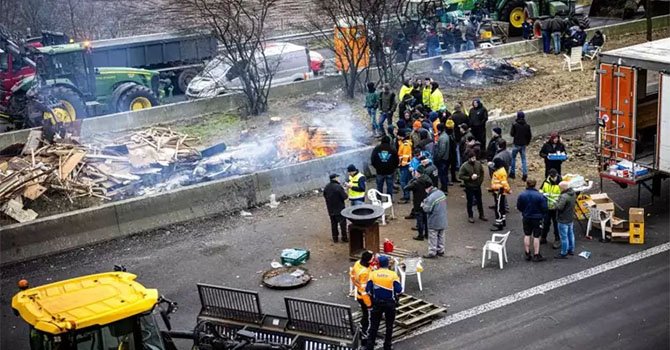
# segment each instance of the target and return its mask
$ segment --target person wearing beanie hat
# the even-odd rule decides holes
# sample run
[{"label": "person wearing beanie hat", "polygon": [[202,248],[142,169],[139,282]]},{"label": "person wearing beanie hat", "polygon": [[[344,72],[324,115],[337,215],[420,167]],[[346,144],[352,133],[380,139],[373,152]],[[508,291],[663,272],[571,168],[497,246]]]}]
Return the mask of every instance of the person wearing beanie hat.
[{"label": "person wearing beanie hat", "polygon": [[545,165],[545,177],[547,177],[550,169],[555,169],[561,176],[561,168],[563,160],[555,159],[549,159],[549,154],[558,155],[566,155],[566,150],[564,145],[561,141],[560,135],[556,132],[552,132],[550,136],[548,141],[544,144],[540,151],[540,156],[544,159]]},{"label": "person wearing beanie hat", "polygon": [[491,229],[491,231],[501,231],[506,225],[506,194],[511,193],[511,188],[508,182],[503,160],[499,158],[494,158],[493,162],[495,171],[493,172],[489,191],[493,193],[494,197],[494,205],[495,221],[494,225]]},{"label": "person wearing beanie hat", "polygon": [[[537,182],[533,179],[526,180],[526,189],[518,196],[516,207],[522,214],[522,220],[524,236],[524,242],[525,260],[530,262],[531,258],[535,263],[546,260],[540,253],[540,240],[542,228],[542,221],[547,211],[547,200],[535,187]],[[533,242],[534,255],[531,256],[531,238]],[[572,210],[574,211],[574,205]]]},{"label": "person wearing beanie hat", "polygon": [[[343,242],[348,242],[345,218],[341,215],[341,211],[345,208],[345,202],[348,196],[339,181],[339,176],[336,174],[329,175],[330,181],[323,189],[323,195],[325,199],[328,213],[330,218],[332,239],[336,244],[338,241],[338,237],[341,236]],[[338,233],[338,227],[340,231]]]},{"label": "person wearing beanie hat", "polygon": [[446,132],[446,128],[444,124],[437,125],[439,134],[437,143],[433,150],[435,150],[433,159],[438,171],[439,184],[442,191],[446,193],[448,192],[448,172],[450,157],[451,140],[449,136]]},{"label": "person wearing beanie hat", "polygon": [[502,139],[502,131],[500,127],[494,127],[492,130],[492,137],[487,146],[486,151],[486,157],[488,162],[491,162],[496,154],[498,149],[498,145],[499,143]]},{"label": "person wearing beanie hat", "polygon": [[405,218],[410,219],[416,219],[417,236],[412,238],[416,240],[423,240],[428,238],[427,225],[427,218],[420,205],[427,195],[425,189],[425,184],[432,181],[422,166],[421,167],[413,172],[413,177],[409,182],[405,189],[406,189],[412,192],[412,203],[413,205],[411,214]]},{"label": "person wearing beanie hat", "polygon": [[429,247],[428,252],[424,257],[430,259],[445,255],[445,232],[447,228],[447,202],[445,194],[431,183],[425,183],[426,187],[427,196],[423,201],[421,205],[422,210],[427,216],[428,238]]},{"label": "person wearing beanie hat", "polygon": [[474,224],[474,214],[472,208],[476,203],[480,220],[484,221],[488,221],[485,217],[484,213],[481,188],[484,178],[484,171],[481,162],[477,161],[475,152],[470,152],[466,155],[468,156],[468,161],[463,163],[459,171],[459,179],[463,182],[466,196],[466,208],[469,222]]},{"label": "person wearing beanie hat", "polygon": [[379,107],[379,95],[376,91],[375,83],[369,82],[367,86],[368,91],[365,100],[365,107],[367,111],[371,121],[372,130],[375,135],[383,132],[377,122],[377,110]]},{"label": "person wearing beanie hat", "polygon": [[373,149],[371,155],[371,164],[375,169],[376,173],[375,178],[377,191],[384,194],[384,184],[386,184],[386,194],[393,196],[393,186],[394,176],[399,164],[398,154],[395,148],[391,145],[391,141],[390,137],[386,135],[382,137],[380,144]]},{"label": "person wearing beanie hat", "polygon": [[366,250],[361,254],[361,258],[356,262],[350,270],[350,279],[356,290],[356,298],[361,308],[361,312],[362,316],[360,322],[361,338],[366,339],[369,327],[369,311],[372,306],[372,300],[366,291],[367,283],[369,279],[369,275],[372,270],[370,265],[374,255],[372,252]]},{"label": "person wearing beanie hat", "polygon": [[365,180],[365,176],[359,172],[355,165],[351,164],[347,167],[347,172],[349,176],[348,182],[344,185],[348,192],[348,197],[350,201],[351,205],[360,205],[364,203],[366,188]]},{"label": "person wearing beanie hat", "polygon": [[371,296],[372,302],[372,306],[369,335],[365,345],[365,350],[373,350],[382,317],[384,317],[385,325],[384,350],[390,350],[392,347],[393,330],[396,312],[396,306],[399,300],[399,297],[402,292],[402,288],[399,277],[395,272],[389,269],[389,258],[383,254],[378,257],[380,269],[369,272],[369,278],[366,287],[367,294]]},{"label": "person wearing beanie hat", "polygon": [[[487,144],[486,141],[486,124],[488,120],[488,110],[484,106],[479,98],[477,98],[472,101],[472,107],[468,115],[469,117],[471,131],[476,140],[483,146]],[[482,155],[480,153],[480,158]]]},{"label": "person wearing beanie hat", "polygon": [[516,167],[516,162],[517,154],[520,154],[521,158],[522,181],[526,181],[528,171],[527,166],[526,149],[532,139],[532,133],[530,125],[525,121],[525,115],[523,111],[518,111],[516,121],[512,126],[510,131],[510,135],[513,139],[512,158],[510,166],[509,176],[511,179],[515,179]]}]

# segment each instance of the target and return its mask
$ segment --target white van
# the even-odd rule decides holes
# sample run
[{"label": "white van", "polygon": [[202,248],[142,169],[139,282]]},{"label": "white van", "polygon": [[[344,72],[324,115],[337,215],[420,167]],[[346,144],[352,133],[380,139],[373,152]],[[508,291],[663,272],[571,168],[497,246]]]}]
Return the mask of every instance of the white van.
[{"label": "white van", "polygon": [[[308,69],[305,47],[289,43],[267,43],[264,48],[264,53],[268,61],[269,66],[276,69],[272,82],[274,85],[288,82],[305,80],[323,70],[325,61],[322,55],[315,51],[309,51],[309,65]],[[222,56],[218,56],[208,63],[202,71],[190,81],[186,93],[187,97],[191,99],[211,97],[242,90],[242,83],[239,77],[239,70]]]}]

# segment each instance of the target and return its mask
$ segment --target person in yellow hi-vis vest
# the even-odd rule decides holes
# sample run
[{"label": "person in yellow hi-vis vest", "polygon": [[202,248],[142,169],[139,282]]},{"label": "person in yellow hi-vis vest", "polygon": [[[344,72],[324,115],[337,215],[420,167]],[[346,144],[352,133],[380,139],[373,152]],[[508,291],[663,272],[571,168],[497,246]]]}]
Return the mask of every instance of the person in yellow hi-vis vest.
[{"label": "person in yellow hi-vis vest", "polygon": [[436,82],[431,82],[431,90],[429,100],[430,105],[430,109],[434,112],[439,112],[446,109],[444,102],[443,95],[439,88],[439,84]]},{"label": "person in yellow hi-vis vest", "polygon": [[355,165],[351,164],[347,168],[347,170],[349,177],[348,181],[345,185],[351,205],[360,205],[364,203],[366,188],[365,180],[365,176],[359,172]]},{"label": "person in yellow hi-vis vest", "polygon": [[366,292],[372,297],[372,308],[369,335],[365,348],[368,350],[373,350],[375,345],[376,336],[379,328],[382,315],[384,316],[386,326],[383,350],[392,350],[391,342],[396,312],[396,306],[399,301],[399,296],[402,292],[402,289],[399,277],[394,271],[389,270],[389,257],[382,255],[378,258],[380,269],[370,272],[366,288]]},{"label": "person in yellow hi-vis vest", "polygon": [[409,165],[412,158],[412,147],[413,147],[411,139],[407,136],[405,131],[401,130],[398,134],[398,140],[399,174],[400,187],[403,189],[403,195],[399,202],[404,203],[408,203],[410,199],[410,191],[405,189],[405,188],[411,179],[411,174],[409,169]]},{"label": "person in yellow hi-vis vest", "polygon": [[430,98],[432,90],[431,83],[431,79],[429,78],[425,78],[423,87],[422,92],[422,103],[425,108],[430,108]]},{"label": "person in yellow hi-vis vest", "polygon": [[506,195],[511,193],[511,188],[508,182],[507,173],[504,167],[504,161],[499,158],[495,158],[493,162],[495,171],[493,172],[489,191],[493,193],[494,197],[494,203],[495,221],[494,226],[489,230],[494,231],[501,231],[506,225]]},{"label": "person in yellow hi-vis vest", "polygon": [[361,339],[367,339],[369,326],[369,311],[372,306],[372,302],[371,298],[366,291],[367,284],[371,270],[370,263],[373,257],[373,253],[369,251],[364,251],[361,256],[360,260],[356,261],[350,272],[350,278],[357,291],[356,299],[361,308],[362,317],[361,318],[360,323]]}]

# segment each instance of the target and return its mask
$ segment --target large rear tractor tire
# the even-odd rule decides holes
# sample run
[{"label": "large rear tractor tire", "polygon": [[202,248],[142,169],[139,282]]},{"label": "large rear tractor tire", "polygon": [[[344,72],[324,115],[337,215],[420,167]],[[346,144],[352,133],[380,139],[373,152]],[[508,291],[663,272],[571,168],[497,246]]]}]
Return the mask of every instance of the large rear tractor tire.
[{"label": "large rear tractor tire", "polygon": [[149,88],[141,85],[135,85],[121,94],[117,104],[117,112],[135,111],[150,108],[159,105],[158,99]]},{"label": "large rear tractor tire", "polygon": [[186,69],[182,71],[178,74],[177,81],[177,86],[180,91],[185,94],[187,90],[188,86],[190,82],[198,73],[198,71],[194,69]]},{"label": "large rear tractor tire", "polygon": [[525,8],[525,4],[523,0],[510,0],[503,8],[500,15],[499,20],[508,22],[509,26],[508,35],[511,37],[520,36],[522,33],[522,25],[526,20],[527,14]]},{"label": "large rear tractor tire", "polygon": [[[77,92],[66,86],[57,86],[44,90],[40,97],[43,105],[48,105],[50,111],[42,106],[37,108],[31,108],[32,111],[41,111],[41,115],[42,119],[47,120],[53,125],[60,123],[71,123],[78,119],[83,119],[88,116],[85,102]],[[37,124],[37,120],[31,121]],[[31,102],[32,105],[37,102]]]}]

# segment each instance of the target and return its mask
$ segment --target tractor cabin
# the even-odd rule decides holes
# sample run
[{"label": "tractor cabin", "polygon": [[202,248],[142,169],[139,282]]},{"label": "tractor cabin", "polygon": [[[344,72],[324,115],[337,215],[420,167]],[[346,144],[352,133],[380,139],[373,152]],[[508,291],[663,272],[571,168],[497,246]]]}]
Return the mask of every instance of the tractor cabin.
[{"label": "tractor cabin", "polygon": [[598,64],[597,101],[597,114],[598,118],[597,141],[600,168],[601,188],[603,179],[610,179],[622,186],[638,186],[638,207],[640,203],[640,190],[642,186],[652,192],[652,197],[661,195],[661,180],[670,176],[670,37],[601,53]]}]

